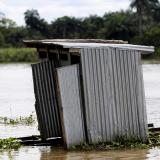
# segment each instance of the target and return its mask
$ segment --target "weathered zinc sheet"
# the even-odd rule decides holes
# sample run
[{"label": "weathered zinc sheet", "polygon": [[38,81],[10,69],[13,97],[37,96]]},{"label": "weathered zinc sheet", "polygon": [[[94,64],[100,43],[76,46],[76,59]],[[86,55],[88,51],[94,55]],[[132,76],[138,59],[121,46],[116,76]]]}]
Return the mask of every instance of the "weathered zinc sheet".
[{"label": "weathered zinc sheet", "polygon": [[61,98],[61,102],[63,122],[63,129],[64,133],[63,134],[65,142],[68,148],[75,145],[79,145],[84,143],[85,141],[84,128],[82,112],[82,107],[80,90],[79,75],[79,69],[78,65],[71,65],[73,66],[62,67],[57,69],[58,79],[59,83],[59,87]]},{"label": "weathered zinc sheet", "polygon": [[139,137],[145,141],[147,134],[146,109],[144,98],[144,92],[140,61],[140,52],[132,50],[125,50],[114,48],[103,48],[81,49],[81,56],[82,70],[84,89],[84,94],[86,113],[87,129],[88,138],[90,143],[94,143],[108,141],[112,140],[118,136]]},{"label": "weathered zinc sheet", "polygon": [[60,121],[59,111],[55,94],[55,86],[54,81],[55,79],[54,74],[55,69],[54,64],[52,61],[47,61],[39,63],[35,64],[32,64],[32,71],[33,75],[34,89],[36,101],[35,107],[36,109],[37,117],[39,125],[40,133],[43,138],[60,137],[62,136]]}]

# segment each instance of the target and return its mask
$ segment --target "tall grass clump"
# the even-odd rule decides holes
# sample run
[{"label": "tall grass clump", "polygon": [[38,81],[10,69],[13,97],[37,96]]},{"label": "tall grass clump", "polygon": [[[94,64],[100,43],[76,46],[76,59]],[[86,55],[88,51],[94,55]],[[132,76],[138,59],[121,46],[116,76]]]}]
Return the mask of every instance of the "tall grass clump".
[{"label": "tall grass clump", "polygon": [[36,52],[36,49],[26,48],[4,48],[0,49],[0,61],[1,63],[10,62],[36,62],[38,60]]}]

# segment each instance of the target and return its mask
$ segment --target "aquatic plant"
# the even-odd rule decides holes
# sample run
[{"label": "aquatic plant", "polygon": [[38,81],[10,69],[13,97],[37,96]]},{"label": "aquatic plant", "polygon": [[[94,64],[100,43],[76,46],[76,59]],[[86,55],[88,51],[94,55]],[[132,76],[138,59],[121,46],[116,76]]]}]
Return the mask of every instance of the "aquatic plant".
[{"label": "aquatic plant", "polygon": [[31,115],[24,117],[20,116],[19,118],[12,118],[4,117],[0,117],[0,122],[1,124],[10,125],[20,125],[18,124],[23,125],[31,125],[35,123],[36,121],[36,119],[33,114],[29,114]]},{"label": "aquatic plant", "polygon": [[16,139],[14,138],[9,138],[5,139],[0,139],[0,150],[6,150],[15,149],[19,149],[21,146],[20,142]]},{"label": "aquatic plant", "polygon": [[148,138],[148,145],[152,147],[159,146],[160,146],[160,133],[158,132],[150,132]]},{"label": "aquatic plant", "polygon": [[117,136],[114,141],[101,143],[89,145],[88,144],[84,144],[77,146],[73,146],[69,149],[74,150],[109,150],[126,149],[145,149],[151,147],[147,144],[142,143],[142,141],[138,138],[133,137],[129,138],[126,136]]},{"label": "aquatic plant", "polygon": [[149,132],[149,135],[146,143],[143,143],[141,139],[134,137],[129,138],[126,136],[117,136],[114,141],[102,143],[94,144],[90,145],[88,144],[84,144],[77,146],[73,146],[69,149],[74,150],[109,150],[126,149],[143,149],[150,148],[158,146],[160,146],[160,133],[158,132]]}]

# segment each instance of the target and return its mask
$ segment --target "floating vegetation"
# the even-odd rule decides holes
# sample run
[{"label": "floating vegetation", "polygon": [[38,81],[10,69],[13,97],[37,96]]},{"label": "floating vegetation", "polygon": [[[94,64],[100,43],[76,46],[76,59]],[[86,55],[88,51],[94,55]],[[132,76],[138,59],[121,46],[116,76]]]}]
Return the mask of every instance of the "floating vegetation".
[{"label": "floating vegetation", "polygon": [[115,140],[111,142],[107,142],[103,143],[93,144],[91,145],[85,144],[78,146],[73,146],[69,149],[74,150],[88,150],[86,151],[91,150],[110,150],[127,149],[131,149],[135,148],[140,149],[144,149],[148,148],[148,145],[147,144],[143,144],[140,139],[130,138],[129,140],[126,136],[123,136],[115,138]]},{"label": "floating vegetation", "polygon": [[152,147],[160,146],[160,133],[158,132],[150,132],[149,135],[148,140],[148,144],[151,148]]},{"label": "floating vegetation", "polygon": [[32,114],[28,115],[30,116],[24,117],[20,116],[19,118],[12,118],[4,117],[0,117],[0,124],[11,125],[29,125],[27,126],[34,124],[36,121],[35,116]]},{"label": "floating vegetation", "polygon": [[14,138],[9,138],[5,139],[0,139],[0,150],[6,150],[15,149],[19,149],[21,146],[20,142],[16,139]]},{"label": "floating vegetation", "polygon": [[107,142],[103,143],[95,144],[90,145],[86,144],[81,145],[77,146],[73,146],[69,149],[74,150],[84,150],[88,151],[93,150],[112,150],[129,149],[145,149],[160,146],[160,133],[158,132],[150,132],[148,138],[148,139],[146,143],[143,143],[140,139],[132,137],[133,138],[128,139],[127,136],[123,136],[115,138],[115,140],[111,142]]}]

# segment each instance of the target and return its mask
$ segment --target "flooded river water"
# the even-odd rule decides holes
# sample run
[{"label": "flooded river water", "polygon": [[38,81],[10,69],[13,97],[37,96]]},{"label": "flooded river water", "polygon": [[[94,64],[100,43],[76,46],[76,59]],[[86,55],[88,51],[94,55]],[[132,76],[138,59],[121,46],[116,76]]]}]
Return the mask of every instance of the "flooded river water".
[{"label": "flooded river water", "polygon": [[6,152],[0,153],[0,159],[7,160],[159,160],[160,158],[160,149],[156,148],[147,150],[128,150],[108,151],[98,151],[78,152],[68,152],[64,150],[56,150],[52,149],[49,147],[23,147],[17,151]]},{"label": "flooded river water", "polygon": [[[35,115],[34,103],[35,103],[33,87],[31,68],[29,64],[0,64],[0,117],[4,116],[13,118],[21,116],[29,116],[33,112]],[[46,160],[50,159],[61,160],[88,160],[92,159],[105,160],[121,160],[119,159],[128,160],[141,160],[147,159],[152,160],[156,160],[160,159],[160,149],[156,148],[148,150],[137,150],[97,152],[68,152],[60,150],[56,151],[48,147],[23,147],[18,151],[6,152],[0,153],[0,159],[5,159],[28,160]],[[160,127],[160,64],[147,64],[143,66],[143,70],[145,90],[147,110],[148,123],[154,123],[155,127]],[[36,124],[32,126],[5,126],[0,123],[0,138],[26,136],[39,134]]]}]

